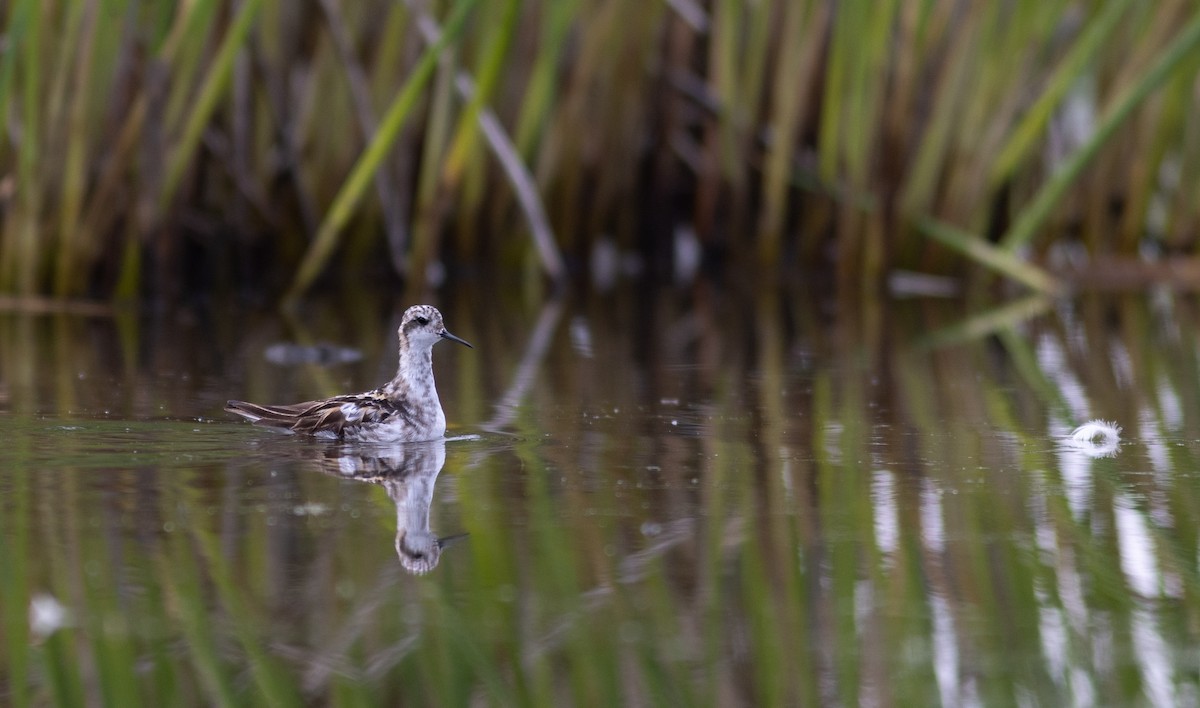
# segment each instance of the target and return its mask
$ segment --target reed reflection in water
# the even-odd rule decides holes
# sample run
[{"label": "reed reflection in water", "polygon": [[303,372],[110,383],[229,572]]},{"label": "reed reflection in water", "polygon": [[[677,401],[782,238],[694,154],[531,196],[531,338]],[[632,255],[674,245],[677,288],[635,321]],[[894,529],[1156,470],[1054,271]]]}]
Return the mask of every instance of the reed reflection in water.
[{"label": "reed reflection in water", "polygon": [[[236,703],[771,704],[1186,704],[1196,701],[1200,540],[1198,311],[1190,296],[1094,297],[1066,303],[1033,299],[988,309],[924,299],[838,310],[796,291],[756,300],[698,290],[690,295],[621,293],[593,301],[549,305],[437,303],[482,356],[435,359],[439,388],[456,440],[429,448],[372,452],[271,434],[218,417],[227,396],[289,401],[353,390],[395,367],[390,338],[405,303],[315,306],[301,324],[245,312],[216,324],[0,314],[0,570],[0,698],[13,705],[71,702]],[[280,365],[263,356],[274,342],[319,340],[355,348],[363,358],[330,365]],[[1095,456],[1066,442],[1077,425],[1110,418],[1123,428],[1114,456]],[[433,527],[471,536],[445,555]],[[432,573],[408,575],[415,548]]]}]

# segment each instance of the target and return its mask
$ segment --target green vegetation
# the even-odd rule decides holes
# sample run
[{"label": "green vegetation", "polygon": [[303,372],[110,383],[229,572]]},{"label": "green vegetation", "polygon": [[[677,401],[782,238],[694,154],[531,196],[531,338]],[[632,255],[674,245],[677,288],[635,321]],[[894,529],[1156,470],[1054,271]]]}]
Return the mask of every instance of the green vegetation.
[{"label": "green vegetation", "polygon": [[[1189,337],[1200,315],[1190,298],[1083,298],[1055,313],[1041,295],[994,311],[970,312],[958,302],[910,302],[888,312],[841,319],[831,334],[825,309],[799,289],[750,303],[713,297],[695,310],[637,294],[572,310],[447,313],[490,356],[443,359],[439,381],[454,420],[482,421],[499,408],[509,434],[449,444],[431,515],[435,531],[471,533],[426,577],[405,576],[393,552],[394,510],[383,489],[321,472],[328,444],[264,435],[244,425],[180,420],[221,405],[213,333],[186,327],[128,337],[108,323],[69,317],[0,316],[0,370],[11,373],[0,484],[0,702],[15,706],[92,703],[104,705],[730,705],[860,704],[884,695],[903,705],[978,704],[1169,704],[1196,691],[1195,647],[1200,636],[1200,488],[1194,483],[1200,462],[1199,356]],[[1052,431],[1074,423],[1084,400],[1090,415],[1121,418],[1126,440],[1117,457],[1093,460],[1063,449]],[[246,383],[267,398],[303,379],[307,396],[333,385],[247,357]],[[386,316],[348,325],[340,308],[317,309],[317,327],[387,339]],[[30,606],[49,597],[66,607],[66,624],[54,630],[30,624]],[[581,359],[566,329],[583,321],[594,329],[594,358]],[[160,378],[152,367],[111,364],[147,356],[192,375]],[[360,375],[390,364],[391,347],[367,349]],[[102,405],[113,418],[58,416],[53,411],[97,411]],[[639,335],[645,331],[688,331],[695,340]],[[77,373],[113,370],[112,380]]]},{"label": "green vegetation", "polygon": [[1143,252],[1192,255],[1200,232],[1200,133],[1194,124],[1200,63],[1200,13],[1187,0],[1019,0],[1015,2],[748,0],[637,2],[630,0],[445,0],[433,3],[246,0],[140,3],[123,0],[14,1],[1,10],[0,111],[6,129],[0,150],[0,293],[98,296],[175,295],[185,289],[252,285],[298,298],[322,276],[401,274],[420,286],[435,261],[545,274],[558,281],[605,235],[648,257],[653,270],[669,267],[673,224],[691,221],[704,246],[752,269],[823,268],[833,252],[841,286],[871,288],[892,268],[957,274],[973,263],[1041,291],[1058,289],[1041,256],[1053,245],[1080,242],[1095,256],[1137,259]]}]

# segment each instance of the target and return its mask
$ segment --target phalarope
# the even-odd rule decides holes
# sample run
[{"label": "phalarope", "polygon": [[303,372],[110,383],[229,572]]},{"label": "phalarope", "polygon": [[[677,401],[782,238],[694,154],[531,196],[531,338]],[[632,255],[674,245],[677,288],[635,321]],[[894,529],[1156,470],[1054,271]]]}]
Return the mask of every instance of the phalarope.
[{"label": "phalarope", "polygon": [[443,438],[446,428],[446,419],[436,391],[432,367],[432,347],[445,338],[473,348],[469,343],[445,330],[441,313],[430,305],[417,305],[406,309],[398,330],[399,362],[397,373],[391,381],[371,391],[288,405],[263,405],[234,400],[229,400],[224,410],[238,414],[257,424],[279,428],[292,432],[340,440],[370,442],[415,442]]}]

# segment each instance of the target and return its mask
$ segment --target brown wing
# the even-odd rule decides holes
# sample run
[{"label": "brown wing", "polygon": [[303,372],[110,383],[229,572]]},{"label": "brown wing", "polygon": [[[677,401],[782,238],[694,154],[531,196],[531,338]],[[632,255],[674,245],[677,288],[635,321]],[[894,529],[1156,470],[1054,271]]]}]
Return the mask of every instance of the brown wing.
[{"label": "brown wing", "polygon": [[289,429],[298,433],[311,435],[324,434],[342,438],[347,427],[360,425],[381,423],[395,415],[407,417],[407,408],[378,395],[364,394],[339,396],[322,400],[286,405],[265,405],[233,400],[227,402],[226,411],[236,413],[260,425]]}]

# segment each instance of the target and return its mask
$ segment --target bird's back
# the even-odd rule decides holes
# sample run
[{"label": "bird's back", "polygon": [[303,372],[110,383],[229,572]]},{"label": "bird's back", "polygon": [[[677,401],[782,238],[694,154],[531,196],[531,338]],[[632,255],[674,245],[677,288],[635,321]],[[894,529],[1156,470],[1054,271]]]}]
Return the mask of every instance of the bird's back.
[{"label": "bird's back", "polygon": [[241,415],[256,424],[319,437],[368,442],[409,442],[434,439],[445,434],[445,421],[438,404],[435,411],[425,410],[402,397],[389,396],[377,390],[361,394],[343,395],[321,400],[285,405],[266,405],[234,400],[229,400],[225,410]]}]

